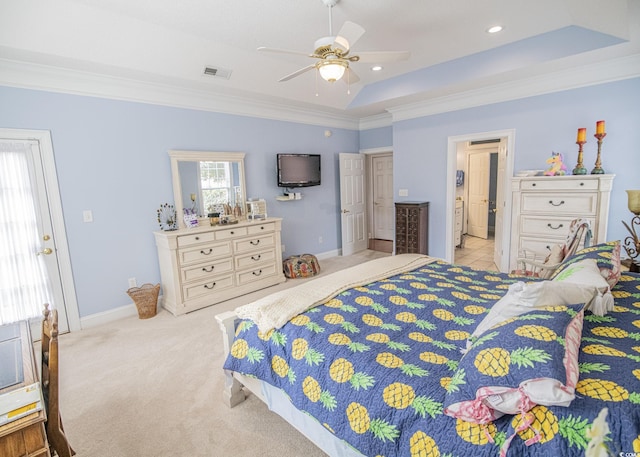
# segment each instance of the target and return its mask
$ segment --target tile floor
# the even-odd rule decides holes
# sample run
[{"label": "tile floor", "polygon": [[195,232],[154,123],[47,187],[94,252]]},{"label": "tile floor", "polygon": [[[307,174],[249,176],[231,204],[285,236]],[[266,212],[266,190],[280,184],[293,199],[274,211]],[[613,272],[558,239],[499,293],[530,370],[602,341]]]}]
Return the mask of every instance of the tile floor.
[{"label": "tile floor", "polygon": [[467,235],[463,244],[463,248],[455,247],[454,259],[454,263],[469,266],[474,268],[486,270],[499,271],[493,260],[494,239],[491,237],[487,240],[480,238]]}]

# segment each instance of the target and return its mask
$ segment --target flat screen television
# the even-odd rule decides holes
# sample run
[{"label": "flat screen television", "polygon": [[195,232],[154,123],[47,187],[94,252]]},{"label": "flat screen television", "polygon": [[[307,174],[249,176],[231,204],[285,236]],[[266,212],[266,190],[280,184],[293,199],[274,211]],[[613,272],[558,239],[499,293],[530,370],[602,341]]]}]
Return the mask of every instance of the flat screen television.
[{"label": "flat screen television", "polygon": [[281,153],[277,155],[277,176],[278,186],[287,188],[316,186],[321,184],[321,156],[318,154],[287,154]]}]

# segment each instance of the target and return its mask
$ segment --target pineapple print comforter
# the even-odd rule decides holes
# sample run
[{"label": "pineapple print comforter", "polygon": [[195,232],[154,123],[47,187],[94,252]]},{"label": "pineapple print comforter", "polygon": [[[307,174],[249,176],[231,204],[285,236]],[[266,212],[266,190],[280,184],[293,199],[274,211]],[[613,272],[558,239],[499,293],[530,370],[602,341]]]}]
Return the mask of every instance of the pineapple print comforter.
[{"label": "pineapple print comforter", "polygon": [[[297,408],[308,413],[337,437],[366,456],[497,456],[506,439],[514,434],[522,420],[518,415],[506,415],[486,425],[468,423],[442,414],[446,394],[456,390],[465,382],[457,368],[466,339],[491,307],[518,278],[504,274],[484,272],[439,261],[407,273],[345,291],[325,304],[297,316],[280,329],[264,334],[250,321],[242,321],[224,368],[262,379],[285,392]],[[579,358],[580,378],[576,388],[576,398],[569,407],[535,406],[531,411],[532,428],[539,431],[540,441],[529,446],[524,443],[535,434],[530,427],[516,435],[509,447],[508,456],[582,456],[589,442],[585,431],[604,406],[609,410],[607,421],[611,430],[609,447],[616,456],[621,452],[640,452],[640,275],[625,274],[613,290],[616,301],[615,311],[599,318],[586,311]],[[536,340],[528,337],[527,345]]]}]

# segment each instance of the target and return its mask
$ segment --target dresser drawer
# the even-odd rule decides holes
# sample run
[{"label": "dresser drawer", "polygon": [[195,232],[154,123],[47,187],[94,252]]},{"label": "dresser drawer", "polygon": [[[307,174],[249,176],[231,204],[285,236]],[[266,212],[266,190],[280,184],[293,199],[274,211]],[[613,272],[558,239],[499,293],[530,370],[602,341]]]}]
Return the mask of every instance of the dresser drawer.
[{"label": "dresser drawer", "polygon": [[274,248],[269,250],[264,250],[244,255],[236,256],[235,261],[236,269],[240,270],[241,269],[249,268],[265,263],[270,262],[274,262],[275,256],[275,252]]},{"label": "dresser drawer", "polygon": [[251,225],[247,227],[249,235],[253,235],[263,233],[274,232],[275,230],[275,224],[273,223],[263,223],[265,224],[261,224]]},{"label": "dresser drawer", "polygon": [[223,243],[212,243],[192,248],[180,249],[178,253],[180,264],[184,265],[196,262],[202,262],[219,257],[231,255],[231,246],[230,242],[225,242]]},{"label": "dresser drawer", "polygon": [[241,236],[247,235],[247,227],[237,227],[235,228],[231,228],[223,230],[216,231],[215,234],[216,240],[225,240]]},{"label": "dresser drawer", "polygon": [[209,278],[216,275],[233,271],[233,263],[231,258],[223,258],[195,266],[180,269],[182,282],[188,282],[205,278]]},{"label": "dresser drawer", "polygon": [[529,212],[536,213],[543,213],[555,215],[560,215],[571,214],[583,216],[595,215],[598,201],[598,195],[596,192],[576,193],[559,193],[555,194],[533,193],[521,193],[521,213],[525,213]]},{"label": "dresser drawer", "polygon": [[[568,234],[571,221],[576,218],[572,216],[542,216],[522,215],[520,218],[521,230],[521,234],[526,235],[531,235],[544,238],[549,237],[558,237],[564,239]],[[592,227],[594,227],[595,219],[589,218]]]},{"label": "dresser drawer", "polygon": [[275,238],[273,234],[269,234],[262,236],[256,236],[234,241],[234,251],[237,253],[252,252],[261,249],[265,247],[270,247],[275,245]]},{"label": "dresser drawer", "polygon": [[242,285],[250,283],[275,274],[276,272],[276,266],[274,263],[258,267],[245,271],[237,273],[237,281],[238,285]]},{"label": "dresser drawer", "polygon": [[215,237],[213,232],[204,232],[200,233],[188,235],[184,235],[177,237],[177,243],[178,247],[184,247],[202,243],[214,241]]},{"label": "dresser drawer", "polygon": [[570,190],[576,190],[580,191],[589,190],[597,190],[599,185],[598,180],[584,179],[570,179],[546,178],[548,179],[526,180],[521,181],[521,190],[549,190],[553,191]]},{"label": "dresser drawer", "polygon": [[232,288],[234,286],[233,273],[228,273],[230,274],[218,276],[209,280],[183,286],[183,300],[186,301],[198,298],[202,296],[210,295],[215,296],[216,291],[219,291]]}]

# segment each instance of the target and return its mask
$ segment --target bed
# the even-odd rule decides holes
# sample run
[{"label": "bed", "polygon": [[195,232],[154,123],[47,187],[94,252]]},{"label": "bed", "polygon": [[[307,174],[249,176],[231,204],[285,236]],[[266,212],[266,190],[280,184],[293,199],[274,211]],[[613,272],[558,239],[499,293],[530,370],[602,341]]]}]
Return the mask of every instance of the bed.
[{"label": "bed", "polygon": [[[562,330],[549,330],[554,322],[580,320],[576,369],[579,375],[568,390],[576,396],[568,406],[535,404],[520,413],[503,415],[485,423],[466,421],[448,414],[451,397],[472,385],[461,367],[472,357],[468,340],[493,309],[524,278],[501,273],[480,271],[431,258],[420,266],[374,279],[364,278],[361,284],[349,278],[328,300],[296,315],[280,327],[262,332],[254,319],[240,319],[235,311],[216,316],[224,333],[226,385],[224,395],[230,408],[245,399],[245,388],[260,398],[330,456],[496,456],[502,454],[517,456],[581,456],[595,442],[603,442],[613,454],[640,452],[640,274],[618,272],[611,292],[616,304],[605,316],[597,316],[580,304],[539,308],[533,314],[506,320],[486,334],[494,338],[482,355],[492,360],[495,380],[507,380],[520,362],[536,373],[559,357],[546,354],[543,343],[564,351],[570,340]],[[577,253],[566,265],[591,257],[604,272],[611,261],[614,244],[603,244]],[[529,330],[515,351],[510,347],[511,363],[500,360],[497,346],[510,344],[497,332],[526,326]],[[595,419],[604,412],[609,434],[593,438]],[[289,289],[286,306],[306,292],[300,286]],[[543,280],[526,278],[529,285]]]}]

